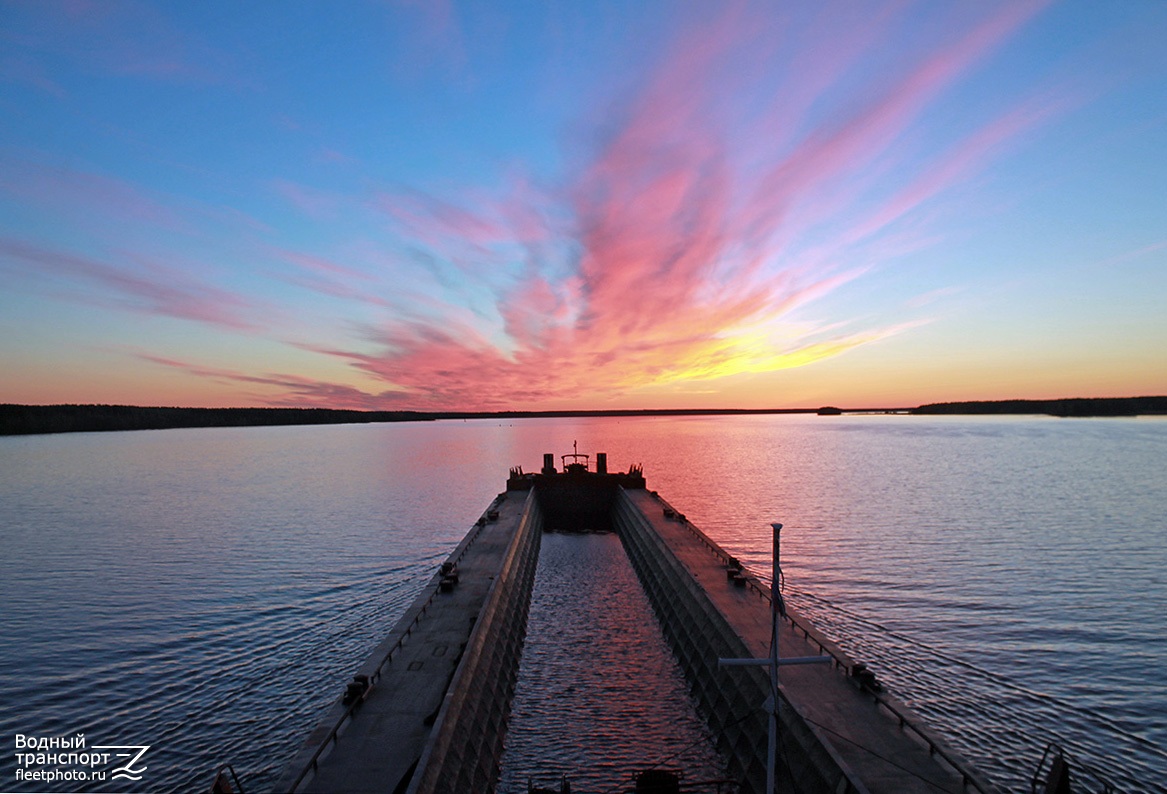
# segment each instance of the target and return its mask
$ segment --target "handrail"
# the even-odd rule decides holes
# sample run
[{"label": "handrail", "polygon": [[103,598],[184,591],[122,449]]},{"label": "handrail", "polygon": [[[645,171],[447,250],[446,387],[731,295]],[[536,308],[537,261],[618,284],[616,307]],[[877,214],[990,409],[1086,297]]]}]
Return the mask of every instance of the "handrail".
[{"label": "handrail", "polygon": [[1048,759],[1052,765],[1058,758],[1067,765],[1069,769],[1084,772],[1094,778],[1101,787],[1103,794],[1113,794],[1116,790],[1113,784],[1109,782],[1099,770],[1073,756],[1064,748],[1059,743],[1050,741],[1045,747],[1030,782],[1032,794],[1037,794],[1039,789],[1044,787],[1040,780]]},{"label": "handrail", "polygon": [[[578,442],[573,441],[573,452],[561,455],[561,463],[566,471],[569,465],[582,465],[586,471],[590,462],[590,455],[583,453],[578,453]],[[573,464],[567,464],[567,458],[573,458]],[[580,464],[579,461],[580,457],[584,459],[584,463]]]},{"label": "handrail", "polygon": [[[341,730],[359,709],[381,677],[384,668],[412,633],[413,628],[417,626],[439,590],[438,583],[442,575],[437,573],[423,591],[429,594],[422,602],[420,596],[402,618],[413,612],[413,617],[403,630],[398,630],[400,623],[395,628],[396,639],[368,675],[368,685],[361,694],[348,703],[288,789],[294,794],[309,773],[317,771],[321,755],[335,743]],[[502,493],[490,505],[475,524],[474,531],[465,537],[446,561],[455,563],[459,562],[487,524],[487,517],[506,496]],[[367,663],[360,670],[369,669]]]},{"label": "handrail", "polygon": [[[217,769],[212,784],[209,790],[210,794],[244,794],[244,790],[237,774],[230,763],[223,763]],[[230,783],[223,778],[224,771],[229,771],[231,776],[231,780],[234,781],[235,789],[230,788]],[[222,778],[224,785],[219,785]]]},{"label": "handrail", "polygon": [[[991,794],[997,790],[985,781],[962,760],[949,750],[944,742],[925,728],[914,724],[907,708],[891,700],[885,695],[861,684],[861,689],[871,695],[876,703],[884,707],[898,719],[901,729],[908,728],[926,744],[930,755],[938,756],[962,778],[962,785],[966,788],[971,787],[984,794]],[[683,513],[678,512],[664,499],[654,491],[650,493],[671,511],[673,520],[680,522],[686,528],[727,565],[734,565],[741,570],[748,586],[768,603],[772,597],[755,574],[749,573],[744,566],[686,518]],[[825,653],[834,659],[834,667],[844,667],[850,676],[858,664],[821,635],[810,624],[787,613],[781,617],[791,625],[792,630],[800,630],[807,641],[813,641],[820,653]]]},{"label": "handrail", "polygon": [[[446,693],[434,718],[430,732],[416,763],[416,770],[406,790],[410,793],[442,789],[435,781],[441,778],[442,767],[432,764],[435,756],[444,761],[450,746],[455,739],[457,730],[468,709],[467,699],[477,696],[478,687],[464,685],[463,681],[474,676],[494,649],[493,634],[500,620],[506,620],[508,599],[520,586],[525,556],[531,567],[528,584],[533,583],[533,568],[537,563],[538,541],[529,539],[542,531],[542,522],[534,492],[529,492],[516,529],[508,543],[504,556],[491,582],[467,640],[459,663],[448,683]],[[521,640],[515,652],[521,654]],[[529,603],[530,591],[524,594]],[[526,618],[524,613],[522,618],[524,629]]]},{"label": "handrail", "polygon": [[[689,571],[687,565],[678,558],[667,541],[653,526],[646,514],[626,499],[624,503],[630,505],[631,509],[617,514],[617,518],[624,518],[627,524],[640,526],[639,539],[629,543],[629,548],[638,545],[640,558],[652,561],[644,564],[656,566],[657,571],[667,578],[671,575],[677,577],[683,589],[700,595],[696,598],[698,611],[705,613],[706,619],[723,628],[719,638],[730,645],[722,648],[739,656],[749,655],[749,648],[745,641],[729,623],[725,615],[712,601],[707,590]],[[834,746],[820,735],[812,722],[796,709],[787,712],[793,716],[789,725],[797,731],[799,725],[813,736],[814,740],[829,760],[827,769],[833,768],[841,777],[839,791],[867,794],[867,790]],[[824,772],[821,759],[811,764]],[[669,507],[665,516],[678,517]],[[708,660],[711,665],[720,653]],[[691,531],[701,532],[687,523]],[[629,533],[629,539],[636,537],[637,533]],[[641,573],[642,582],[649,579]]]}]

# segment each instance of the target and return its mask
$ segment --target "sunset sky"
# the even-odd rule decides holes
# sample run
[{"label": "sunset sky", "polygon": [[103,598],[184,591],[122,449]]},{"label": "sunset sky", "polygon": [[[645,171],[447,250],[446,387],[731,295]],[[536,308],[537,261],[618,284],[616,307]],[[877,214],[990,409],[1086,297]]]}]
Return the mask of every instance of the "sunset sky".
[{"label": "sunset sky", "polygon": [[1038,2],[555,2],[63,2],[2,0],[0,17],[0,402],[217,406],[272,405],[435,410],[687,407],[903,406],[943,400],[1167,394],[1167,3],[1157,0]]}]

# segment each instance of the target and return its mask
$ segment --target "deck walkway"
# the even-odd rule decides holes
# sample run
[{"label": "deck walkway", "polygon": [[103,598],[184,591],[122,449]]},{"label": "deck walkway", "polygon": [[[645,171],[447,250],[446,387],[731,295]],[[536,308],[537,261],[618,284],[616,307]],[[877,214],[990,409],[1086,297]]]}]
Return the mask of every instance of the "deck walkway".
[{"label": "deck walkway", "polygon": [[[328,734],[346,708],[340,703],[305,744],[276,790],[330,794],[389,794],[407,780],[423,751],[459,661],[523,515],[524,498],[511,498],[491,506],[498,511],[498,519],[483,523],[465,539],[450,559],[458,561],[459,583],[451,592],[440,592],[440,575],[435,575],[394,630],[358,672],[370,676],[380,666],[380,676],[337,739],[317,760],[315,772],[293,789],[296,775],[311,764],[311,754],[328,742]],[[380,664],[392,652],[391,662]]]},{"label": "deck walkway", "polygon": [[[883,706],[838,664],[784,666],[780,673],[780,686],[788,701],[844,764],[849,775],[870,792],[906,793],[967,792],[961,774],[935,756],[917,734],[901,727],[899,719]],[[769,589],[755,579],[746,587],[736,586],[727,578],[725,552],[685,519],[665,517],[666,502],[646,490],[624,491],[635,507],[647,518],[653,530],[721,612],[757,658],[769,657],[772,619],[769,600],[762,594]],[[819,655],[821,643],[833,649],[830,642],[821,637],[809,640],[786,623],[780,634],[780,655],[786,658]],[[911,714],[907,707],[885,694],[883,698],[904,714]],[[951,753],[935,736],[932,744]],[[977,780],[984,789],[992,790],[988,784]]]}]

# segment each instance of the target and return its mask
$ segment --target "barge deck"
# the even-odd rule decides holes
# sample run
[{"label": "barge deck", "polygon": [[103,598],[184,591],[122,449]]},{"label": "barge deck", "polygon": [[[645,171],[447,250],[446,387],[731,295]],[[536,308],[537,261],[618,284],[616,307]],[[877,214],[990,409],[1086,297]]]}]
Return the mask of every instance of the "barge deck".
[{"label": "barge deck", "polygon": [[[550,454],[539,474],[513,469],[507,484],[366,663],[287,768],[275,791],[337,794],[493,792],[522,646],[540,539],[544,529],[615,531],[620,537],[734,781],[743,794],[766,792],[769,673],[759,667],[725,667],[718,659],[769,656],[773,623],[769,587],[738,565],[735,559],[647,486],[638,468],[610,475],[602,452],[593,471],[576,454],[558,471]],[[993,787],[922,725],[922,721],[802,618],[788,610],[778,633],[781,657],[825,656],[830,663],[782,667],[779,714],[782,752],[776,790],[812,792],[993,792]]]}]

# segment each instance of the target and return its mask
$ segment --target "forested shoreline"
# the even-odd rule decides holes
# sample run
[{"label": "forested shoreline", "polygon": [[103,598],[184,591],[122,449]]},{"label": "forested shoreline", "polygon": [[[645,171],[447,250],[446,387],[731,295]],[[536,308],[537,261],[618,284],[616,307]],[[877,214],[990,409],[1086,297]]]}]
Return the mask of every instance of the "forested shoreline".
[{"label": "forested shoreline", "polygon": [[220,408],[149,407],[120,405],[34,405],[0,404],[0,435],[13,435],[181,428],[368,423],[494,418],[500,419],[605,416],[663,416],[816,413],[908,413],[921,415],[960,414],[978,415],[1037,414],[1071,417],[1167,414],[1167,395],[1129,398],[1079,398],[1052,400],[1016,400],[937,403],[911,408],[878,408],[694,409],[461,412],[369,411],[340,409],[264,407]]},{"label": "forested shoreline", "polygon": [[997,414],[1044,414],[1062,417],[1090,417],[1129,416],[1167,414],[1167,396],[1144,396],[1127,398],[1072,398],[1049,400],[1022,400],[974,401],[928,404],[912,409],[912,413],[925,415],[950,414],[988,415]]},{"label": "forested shoreline", "polygon": [[115,405],[26,405],[0,404],[0,435],[6,435],[181,428],[358,423],[424,420],[426,415],[408,411],[366,411],[311,408],[206,408],[150,407]]}]

